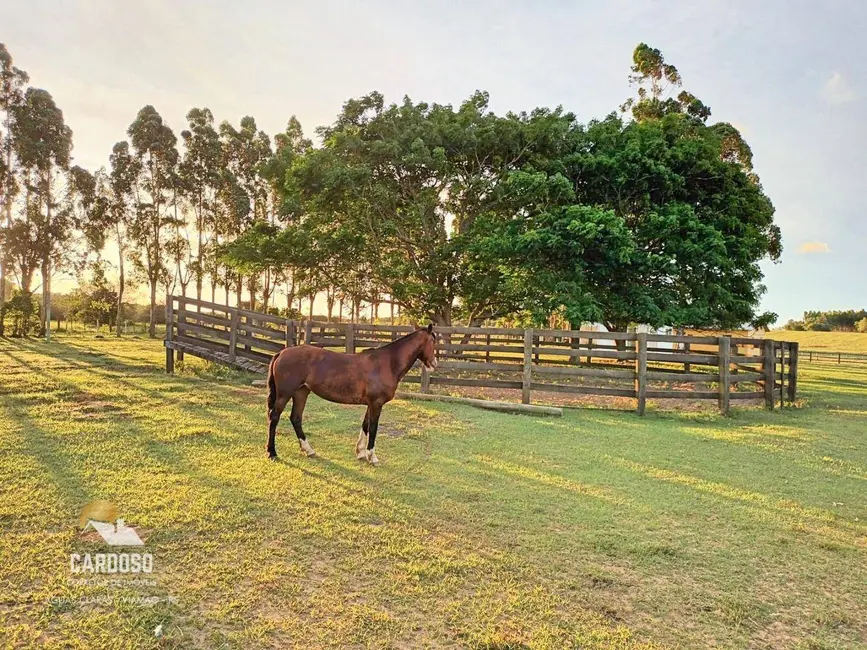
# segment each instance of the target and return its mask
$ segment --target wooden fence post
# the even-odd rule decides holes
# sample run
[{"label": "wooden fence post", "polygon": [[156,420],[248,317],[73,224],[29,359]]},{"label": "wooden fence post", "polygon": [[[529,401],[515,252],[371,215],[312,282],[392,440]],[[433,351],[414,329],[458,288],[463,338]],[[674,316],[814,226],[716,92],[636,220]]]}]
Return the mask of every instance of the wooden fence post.
[{"label": "wooden fence post", "polygon": [[526,329],[524,333],[523,373],[522,378],[522,403],[527,404],[531,404],[531,385],[533,353],[533,329]]},{"label": "wooden fence post", "polygon": [[485,353],[485,359],[486,363],[491,361],[490,360],[490,349],[489,349],[491,342],[491,337],[490,333],[487,333],[486,336],[486,343],[485,343],[488,348]]},{"label": "wooden fence post", "polygon": [[286,319],[286,328],[285,347],[291,347],[296,345],[296,333],[295,322],[291,319]]},{"label": "wooden fence post", "polygon": [[426,366],[422,364],[421,375],[421,384],[420,391],[423,393],[428,393],[430,384],[430,374]]},{"label": "wooden fence post", "polygon": [[593,338],[588,338],[587,340],[588,350],[588,354],[586,358],[586,365],[590,365],[592,361],[592,356],[591,358],[593,346]]},{"label": "wooden fence post", "polygon": [[[178,335],[182,334],[182,326],[185,321],[186,315],[185,300],[183,296],[178,297]],[[176,351],[176,357],[179,362],[184,360],[184,352],[181,348]]]},{"label": "wooden fence post", "polygon": [[765,402],[766,408],[773,410],[774,406],[774,392],[776,380],[775,373],[776,368],[775,347],[775,342],[771,339],[765,339],[763,349],[763,362],[764,384]]},{"label": "wooden fence post", "polygon": [[718,351],[719,357],[719,407],[721,414],[728,416],[730,408],[730,392],[731,384],[730,380],[731,338],[727,336],[719,337]]},{"label": "wooden fence post", "polygon": [[354,323],[347,323],[345,329],[345,352],[348,354],[355,354],[354,329]]},{"label": "wooden fence post", "polygon": [[780,353],[780,369],[779,373],[780,383],[780,408],[785,407],[784,399],[786,387],[786,381],[787,377],[786,368],[786,364],[787,342],[783,341],[779,343]]},{"label": "wooden fence post", "polygon": [[[687,342],[683,344],[683,350],[685,354],[689,354],[691,350],[691,343]],[[684,363],[684,373],[691,373],[691,364],[687,362],[688,363]]]},{"label": "wooden fence post", "polygon": [[231,313],[230,337],[229,346],[229,358],[233,363],[236,359],[236,352],[238,332],[240,323],[240,311],[232,308]]},{"label": "wooden fence post", "polygon": [[789,367],[788,390],[788,397],[790,404],[795,402],[796,397],[798,364],[799,354],[799,343],[793,341],[790,345],[790,360]]},{"label": "wooden fence post", "polygon": [[308,345],[312,344],[312,326],[313,328],[312,320],[309,319],[305,321],[305,335],[304,344]]},{"label": "wooden fence post", "polygon": [[170,345],[173,340],[173,297],[167,293],[165,308],[166,332],[165,340],[166,352],[166,373],[171,375],[174,371],[174,350]]},{"label": "wooden fence post", "polygon": [[637,399],[637,412],[639,416],[643,416],[645,412],[646,402],[647,380],[647,333],[636,333],[635,345],[636,351],[635,390]]}]

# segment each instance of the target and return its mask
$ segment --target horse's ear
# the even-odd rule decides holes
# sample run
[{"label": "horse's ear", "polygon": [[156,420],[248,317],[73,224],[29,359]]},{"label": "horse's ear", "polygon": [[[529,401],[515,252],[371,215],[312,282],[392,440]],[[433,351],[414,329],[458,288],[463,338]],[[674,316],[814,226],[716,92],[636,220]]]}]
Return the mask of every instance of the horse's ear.
[{"label": "horse's ear", "polygon": [[433,325],[429,324],[427,327],[427,331],[430,335],[432,332]]}]

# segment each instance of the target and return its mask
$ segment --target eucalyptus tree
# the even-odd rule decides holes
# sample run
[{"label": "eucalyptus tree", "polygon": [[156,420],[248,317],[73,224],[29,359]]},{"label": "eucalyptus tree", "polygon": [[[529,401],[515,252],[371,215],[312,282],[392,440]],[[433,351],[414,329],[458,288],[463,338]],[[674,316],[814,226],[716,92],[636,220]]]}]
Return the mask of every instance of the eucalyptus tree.
[{"label": "eucalyptus tree", "polygon": [[123,320],[123,302],[126,285],[125,263],[129,250],[128,235],[134,223],[137,207],[134,189],[141,174],[141,161],[131,153],[128,141],[120,141],[113,146],[110,158],[110,168],[107,179],[103,178],[102,190],[99,194],[105,202],[104,214],[106,227],[113,233],[118,249],[118,283],[116,313],[116,336],[121,336]]},{"label": "eucalyptus tree", "polygon": [[[274,150],[270,158],[259,168],[259,174],[268,183],[271,223],[286,223],[289,228],[298,222],[299,212],[296,203],[298,196],[295,192],[290,193],[286,191],[287,176],[295,163],[313,148],[312,141],[304,136],[302,127],[296,116],[291,116],[284,131],[274,136]],[[287,258],[282,269],[266,270],[263,285],[263,298],[266,303],[275,290],[278,282],[285,281],[287,289],[287,304],[291,307],[295,295],[297,267],[297,260]]]},{"label": "eucalyptus tree", "polygon": [[221,250],[224,245],[234,240],[244,229],[248,223],[248,216],[250,212],[250,201],[249,197],[237,180],[236,176],[226,167],[221,174],[219,188],[217,192],[217,207],[215,215],[213,242],[209,247],[206,259],[213,287],[218,284],[224,286],[226,306],[230,304],[230,292],[234,284],[237,293],[236,298],[236,306],[241,306],[242,277],[231,268],[221,262]]},{"label": "eucalyptus tree", "polygon": [[150,286],[149,335],[153,339],[156,335],[157,286],[168,283],[168,274],[165,262],[165,229],[173,220],[167,211],[171,201],[175,170],[179,156],[176,146],[177,138],[153,106],[147,105],[141,109],[127,131],[140,172],[134,185],[136,200],[134,215],[128,230],[133,246],[133,263]]},{"label": "eucalyptus tree", "polygon": [[42,89],[28,88],[21,103],[14,108],[15,117],[12,128],[17,158],[22,169],[27,187],[27,204],[25,208],[28,221],[33,227],[34,238],[31,244],[38,250],[42,279],[42,316],[46,337],[50,337],[51,276],[55,266],[61,259],[64,246],[74,232],[69,212],[60,205],[55,191],[61,172],[68,169],[72,144],[72,131],[64,122],[63,113],[56,105],[50,93]]},{"label": "eucalyptus tree", "polygon": [[196,244],[195,259],[193,270],[195,276],[197,301],[202,299],[203,278],[206,272],[206,264],[205,257],[210,238],[214,236],[214,227],[216,222],[217,196],[220,186],[223,160],[219,135],[214,127],[213,113],[207,108],[192,108],[187,115],[189,127],[181,132],[185,148],[184,156],[179,165],[179,174],[184,185],[195,215]]},{"label": "eucalyptus tree", "polygon": [[[13,133],[15,109],[23,100],[24,88],[29,80],[27,73],[13,65],[13,60],[5,45],[0,42],[0,106],[3,128],[0,132],[0,203],[2,207],[0,214],[0,226],[6,230],[11,229],[13,217],[13,205],[18,189],[16,178],[16,168],[14,156],[15,148]],[[0,337],[5,333],[4,325],[7,282],[7,266],[9,262],[9,252],[5,244],[0,255]]]},{"label": "eucalyptus tree", "polygon": [[[268,162],[272,154],[270,139],[264,132],[258,129],[254,117],[246,116],[240,120],[240,129],[236,129],[228,122],[223,122],[220,127],[220,133],[223,150],[223,161],[232,178],[233,192],[239,188],[246,194],[250,210],[246,214],[236,210],[233,215],[237,220],[232,224],[233,228],[230,232],[238,234],[244,231],[249,224],[257,220],[268,220],[269,207],[267,182],[260,172]],[[255,307],[256,294],[258,287],[259,274],[249,274],[247,278],[251,309]],[[237,281],[238,304],[240,304],[244,277],[238,274]]]}]

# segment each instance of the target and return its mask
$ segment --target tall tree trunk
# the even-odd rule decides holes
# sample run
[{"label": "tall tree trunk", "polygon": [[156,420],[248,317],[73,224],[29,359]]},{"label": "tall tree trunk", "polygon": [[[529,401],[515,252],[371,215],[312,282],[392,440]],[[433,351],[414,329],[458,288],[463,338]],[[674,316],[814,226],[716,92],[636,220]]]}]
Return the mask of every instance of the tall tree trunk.
[{"label": "tall tree trunk", "polygon": [[[50,253],[51,247],[49,245],[42,263],[43,288],[42,295],[42,299],[43,322],[45,329],[45,338],[46,342],[50,342],[51,338],[51,266]],[[47,237],[51,237],[50,233],[52,228],[51,219],[51,186],[50,169],[46,178],[46,225]]]},{"label": "tall tree trunk", "polygon": [[395,323],[395,303],[393,297],[390,296],[390,324],[393,326]]},{"label": "tall tree trunk", "polygon": [[[150,278],[150,303],[149,326],[148,332],[150,338],[156,338],[156,305],[157,283],[157,278]],[[169,326],[168,322],[166,325]]]},{"label": "tall tree trunk", "polygon": [[339,303],[338,318],[338,322],[341,322],[342,320],[344,309],[344,299],[342,295],[340,296]]},{"label": "tall tree trunk", "polygon": [[333,309],[335,302],[335,297],[334,292],[332,288],[328,288],[326,293],[327,309],[327,322],[331,323],[332,319]]},{"label": "tall tree trunk", "polygon": [[[7,231],[12,225],[12,200],[9,191],[11,185],[12,173],[12,142],[10,137],[8,137],[11,118],[9,114],[9,108],[7,105],[6,110],[7,115],[6,120],[5,129],[7,136],[5,139],[5,165],[7,176],[7,183],[3,190],[4,207],[6,220],[6,225]],[[0,256],[0,337],[5,336],[6,295],[5,295],[7,271],[5,250],[4,254]]]},{"label": "tall tree trunk", "polygon": [[271,270],[269,266],[265,271],[265,275],[263,289],[263,309],[264,313],[268,313],[268,310],[270,295],[272,291],[271,282]]},{"label": "tall tree trunk", "polygon": [[[199,202],[199,208],[197,228],[196,280],[196,297],[197,301],[202,301],[203,276],[204,272],[203,265],[203,232],[204,223],[202,199],[200,191]],[[201,305],[197,303],[197,312],[201,312]]]},{"label": "tall tree trunk", "polygon": [[119,224],[116,224],[116,236],[118,243],[119,277],[116,310],[116,336],[120,337],[122,332],[123,312],[123,298],[125,287],[125,275],[124,264],[125,248],[121,234]]},{"label": "tall tree trunk", "polygon": [[311,294],[309,300],[308,319],[311,320],[313,319],[313,314],[315,294]]},{"label": "tall tree trunk", "polygon": [[51,336],[51,324],[50,275],[50,262],[47,260],[43,260],[41,268],[42,279],[42,325],[46,342],[50,342]]},{"label": "tall tree trunk", "polygon": [[258,276],[254,273],[249,276],[247,286],[248,284],[249,301],[250,305],[249,309],[252,311],[255,311],[256,305],[256,295],[258,287]]},{"label": "tall tree trunk", "polygon": [[243,276],[239,273],[236,279],[236,305],[238,309],[242,308]]}]

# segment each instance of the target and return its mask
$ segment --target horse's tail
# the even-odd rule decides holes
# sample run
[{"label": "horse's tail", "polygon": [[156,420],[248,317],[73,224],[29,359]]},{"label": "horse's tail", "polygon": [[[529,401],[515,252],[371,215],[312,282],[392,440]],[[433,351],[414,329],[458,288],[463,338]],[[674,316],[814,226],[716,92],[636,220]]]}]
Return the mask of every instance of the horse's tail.
[{"label": "horse's tail", "polygon": [[280,353],[278,352],[272,356],[268,369],[267,385],[268,387],[267,404],[269,421],[276,405],[277,397],[277,390],[276,381],[274,377],[274,365]]}]

